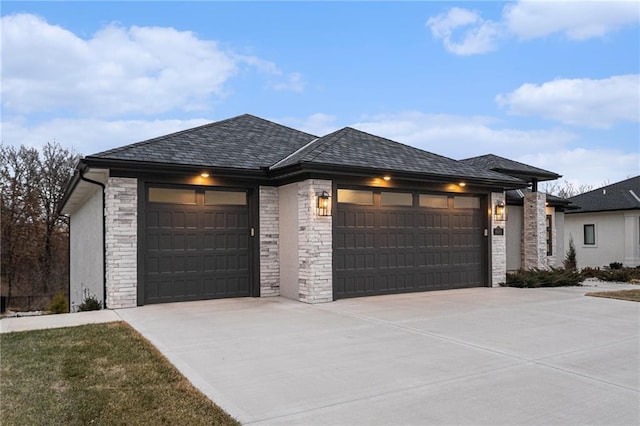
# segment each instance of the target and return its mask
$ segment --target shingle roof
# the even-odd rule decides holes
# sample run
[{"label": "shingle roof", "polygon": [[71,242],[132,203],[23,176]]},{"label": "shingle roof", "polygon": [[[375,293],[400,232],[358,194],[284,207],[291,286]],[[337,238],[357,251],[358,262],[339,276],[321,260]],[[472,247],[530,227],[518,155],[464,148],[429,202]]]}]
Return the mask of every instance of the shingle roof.
[{"label": "shingle roof", "polygon": [[298,163],[307,163],[379,169],[385,171],[405,172],[458,178],[483,179],[522,184],[521,180],[486,169],[483,169],[390,140],[351,128],[347,127],[316,140],[272,167],[275,170]]},{"label": "shingle roof", "polygon": [[86,157],[88,158],[110,160],[126,160],[146,162],[168,163],[181,165],[246,169],[257,169],[270,166],[318,137],[247,114],[240,116],[137,143],[106,151]]},{"label": "shingle roof", "polygon": [[497,171],[509,174],[511,172],[519,176],[521,175],[535,177],[541,180],[551,180],[559,178],[561,176],[553,172],[542,169],[502,157],[492,154],[485,155],[459,160],[462,162],[476,166],[484,169]]},{"label": "shingle roof", "polygon": [[[524,199],[524,193],[530,193],[532,189],[526,188],[522,188],[524,189],[510,190],[505,191],[506,201],[511,204],[522,204]],[[571,209],[575,208],[568,199],[563,198],[550,194],[545,193],[545,197],[547,202],[552,206],[561,207],[564,209]]]},{"label": "shingle roof", "polygon": [[640,209],[640,175],[629,179],[600,188],[572,197],[567,199],[580,208],[570,213],[577,213],[635,209]]}]

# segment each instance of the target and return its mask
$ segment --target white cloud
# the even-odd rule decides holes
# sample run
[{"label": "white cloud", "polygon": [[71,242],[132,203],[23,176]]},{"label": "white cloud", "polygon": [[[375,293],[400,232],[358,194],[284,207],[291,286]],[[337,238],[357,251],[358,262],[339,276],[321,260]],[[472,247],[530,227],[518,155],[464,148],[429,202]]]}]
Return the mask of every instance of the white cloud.
[{"label": "white cloud", "polygon": [[532,84],[524,84],[511,93],[498,95],[495,100],[500,106],[508,108],[509,113],[520,115],[536,115],[559,121],[567,124],[606,128],[618,122],[638,122],[640,118],[640,75],[621,75],[599,80],[589,79],[558,79],[538,85]]},{"label": "white cloud", "polygon": [[305,84],[302,78],[302,75],[298,73],[290,73],[285,81],[273,84],[273,89],[280,91],[293,91],[299,93],[303,91]]},{"label": "white cloud", "polygon": [[636,23],[640,21],[640,8],[637,1],[522,1],[505,6],[503,13],[503,19],[511,32],[521,39],[529,39],[546,36],[555,33],[562,33],[568,38],[574,40],[583,40],[595,37],[600,37],[627,25]]},{"label": "white cloud", "polygon": [[488,117],[473,117],[438,114],[429,114],[413,111],[392,114],[386,114],[370,116],[352,126],[361,130],[426,150],[438,154],[458,159],[491,153],[511,158],[534,150],[549,149],[564,145],[576,139],[576,135],[561,129],[539,130],[524,130],[500,127],[496,120]]},{"label": "white cloud", "polygon": [[[437,38],[442,39],[445,47],[450,52],[459,55],[467,55],[485,53],[495,50],[497,46],[497,42],[501,35],[501,30],[499,25],[491,21],[485,21],[475,12],[463,8],[453,7],[446,14],[442,14],[429,18],[426,24],[431,30],[432,34]],[[454,31],[459,31],[463,29],[464,33],[460,41],[454,41]]]},{"label": "white cloud", "polygon": [[[241,66],[253,66],[256,70],[275,75],[283,74],[274,64],[257,58],[239,56],[230,51],[224,51],[215,41],[199,39],[193,32],[161,27],[123,27],[113,24],[102,29],[86,40],[59,26],[51,25],[41,18],[27,14],[2,16],[2,55],[3,59],[2,106],[11,112],[23,114],[37,112],[77,113],[84,116],[117,117],[129,114],[154,115],[177,109],[185,111],[207,110],[214,99],[224,97],[229,80],[238,73]],[[302,78],[297,74],[287,76],[287,81],[292,90],[302,90]]]},{"label": "white cloud", "polygon": [[576,186],[589,185],[595,188],[602,186],[604,182],[614,183],[640,174],[640,152],[627,152],[617,149],[609,149],[597,148],[593,149],[581,148],[564,148],[551,152],[542,152],[523,155],[514,159],[519,161],[549,170],[555,171],[564,176],[561,181],[567,180]]},{"label": "white cloud", "polygon": [[341,126],[338,125],[336,116],[323,113],[315,113],[307,117],[301,118],[292,117],[276,118],[272,119],[274,121],[317,136],[323,136],[338,130]]},{"label": "white cloud", "polygon": [[[521,40],[527,40],[559,33],[572,40],[583,40],[603,36],[626,26],[640,23],[640,10],[637,1],[521,1],[507,5],[503,8],[502,15],[499,22],[484,19],[477,13],[464,8],[454,7],[447,12],[428,19],[427,24],[435,38],[442,39],[446,50],[457,55],[466,55],[486,53],[497,49],[500,40],[509,36],[514,36]],[[453,41],[461,31],[460,42]]]},{"label": "white cloud", "polygon": [[49,142],[55,141],[66,147],[84,155],[88,155],[155,137],[206,124],[212,120],[197,118],[186,120],[118,120],[110,121],[98,119],[56,119],[30,127],[21,119],[6,120],[2,122],[2,144],[15,146],[22,145],[39,148]]}]

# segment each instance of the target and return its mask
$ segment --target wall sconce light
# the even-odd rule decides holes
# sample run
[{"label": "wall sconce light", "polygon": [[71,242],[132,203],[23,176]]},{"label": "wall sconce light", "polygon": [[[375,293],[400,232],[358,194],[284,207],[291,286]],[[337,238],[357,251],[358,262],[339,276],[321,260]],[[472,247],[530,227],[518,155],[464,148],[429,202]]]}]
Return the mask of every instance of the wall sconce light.
[{"label": "wall sconce light", "polygon": [[330,196],[326,191],[322,191],[322,192],[317,198],[317,207],[318,215],[321,216],[330,216]]},{"label": "wall sconce light", "polygon": [[494,220],[499,221],[504,221],[505,219],[505,203],[502,201],[497,201],[494,210]]}]

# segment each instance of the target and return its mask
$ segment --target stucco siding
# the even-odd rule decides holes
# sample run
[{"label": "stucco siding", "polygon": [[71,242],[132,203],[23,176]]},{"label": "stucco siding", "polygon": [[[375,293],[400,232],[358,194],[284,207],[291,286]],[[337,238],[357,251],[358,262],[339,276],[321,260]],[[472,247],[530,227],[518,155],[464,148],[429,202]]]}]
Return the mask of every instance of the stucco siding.
[{"label": "stucco siding", "polygon": [[507,205],[506,238],[507,245],[506,249],[507,269],[509,271],[515,271],[521,269],[522,253],[523,225],[523,206]]},{"label": "stucco siding", "polygon": [[[601,212],[593,213],[569,214],[565,216],[565,243],[567,247],[572,236],[576,251],[578,268],[607,266],[612,262],[624,262],[625,254],[625,221],[624,212]],[[593,224],[595,228],[595,245],[584,244],[584,224]]]},{"label": "stucco siding", "polygon": [[298,210],[297,205],[298,187],[298,183],[293,183],[279,187],[279,200],[280,220],[279,224],[280,240],[280,294],[284,297],[295,300],[299,299],[298,276]]},{"label": "stucco siding", "polygon": [[92,297],[104,302],[104,281],[103,222],[102,189],[96,185],[95,190],[88,198],[75,212],[70,215],[70,310],[73,312],[77,311],[79,305],[88,297]]}]

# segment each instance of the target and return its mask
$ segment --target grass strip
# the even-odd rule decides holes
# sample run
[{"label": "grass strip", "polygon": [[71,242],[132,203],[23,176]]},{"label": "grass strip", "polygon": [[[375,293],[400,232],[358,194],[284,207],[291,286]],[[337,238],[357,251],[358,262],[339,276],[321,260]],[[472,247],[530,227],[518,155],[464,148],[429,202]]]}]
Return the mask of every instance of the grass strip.
[{"label": "grass strip", "polygon": [[238,425],[239,423],[190,384],[150,343],[124,322],[116,322],[55,329],[0,334],[0,417],[2,425],[51,424],[84,425],[88,424],[167,425]]},{"label": "grass strip", "polygon": [[612,291],[594,292],[586,293],[586,296],[609,298],[629,301],[640,302],[640,289],[633,289],[629,290],[622,290]]}]

